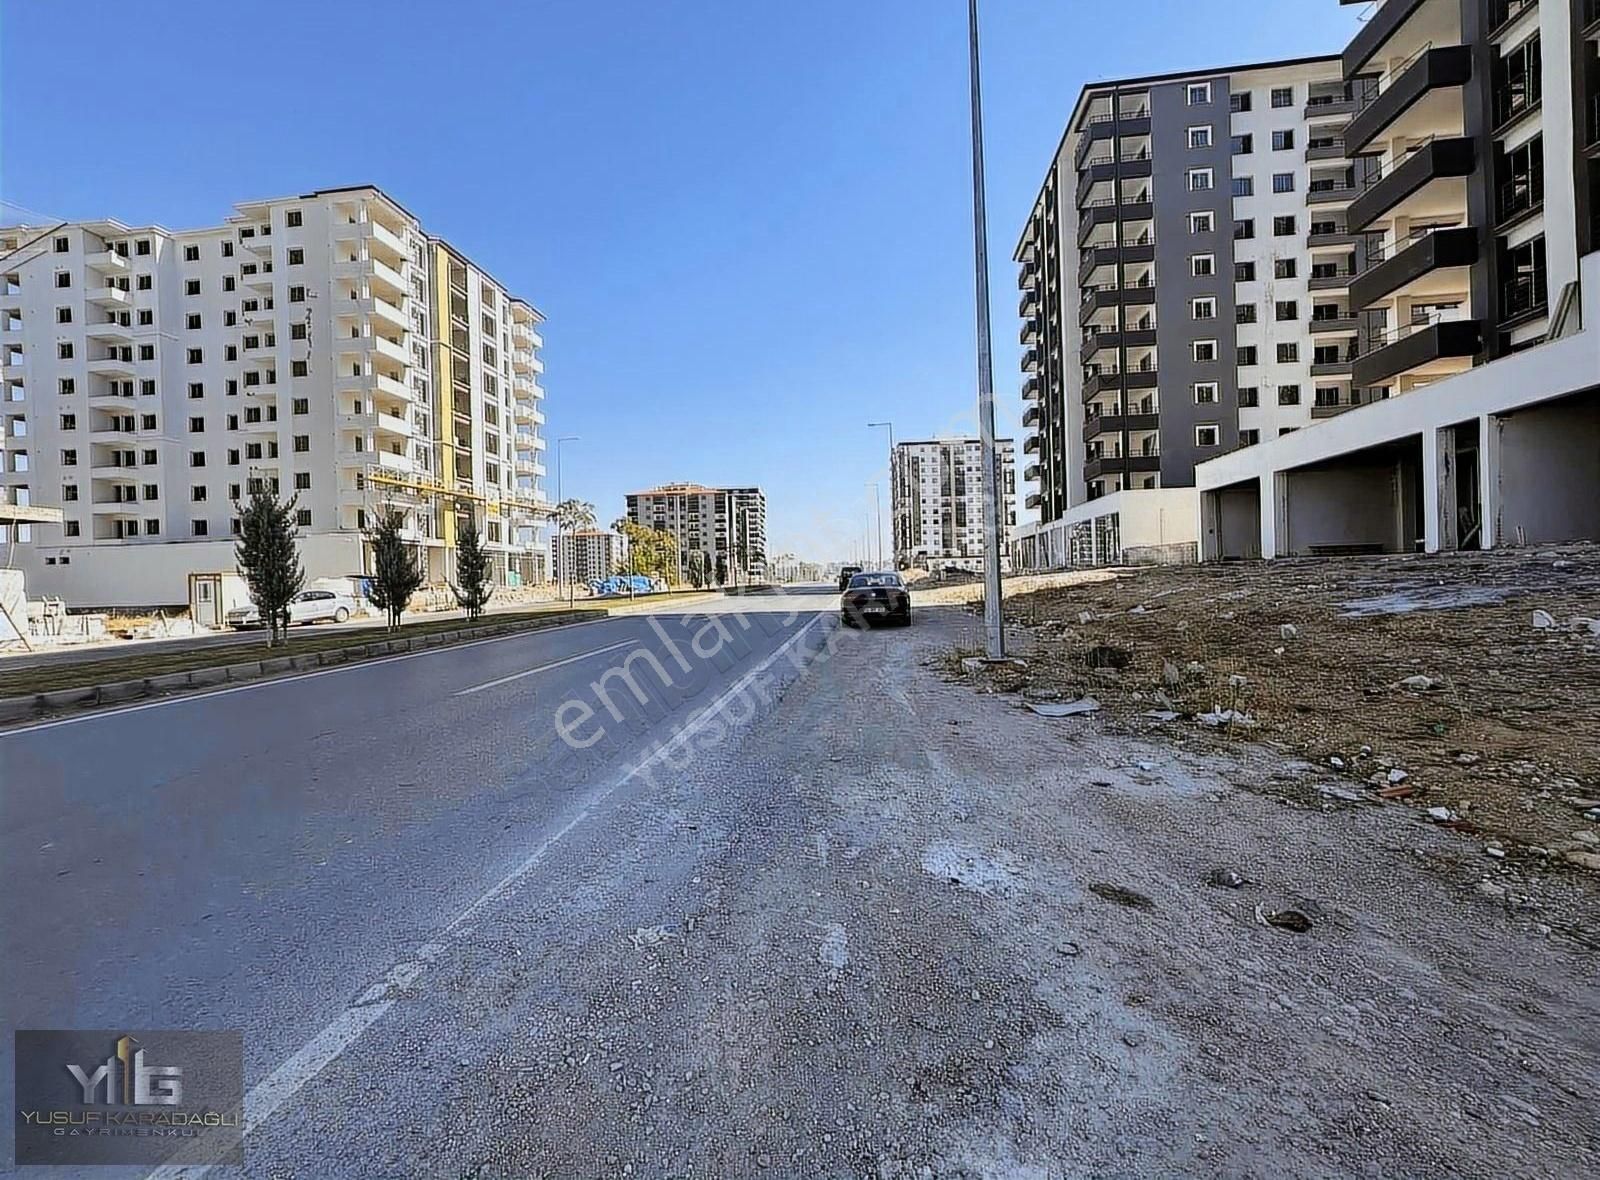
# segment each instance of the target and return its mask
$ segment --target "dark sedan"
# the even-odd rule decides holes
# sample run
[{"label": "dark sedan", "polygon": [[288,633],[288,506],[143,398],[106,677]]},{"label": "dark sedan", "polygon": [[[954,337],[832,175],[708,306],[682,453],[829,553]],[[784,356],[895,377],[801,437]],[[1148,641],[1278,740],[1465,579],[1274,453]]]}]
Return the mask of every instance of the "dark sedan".
[{"label": "dark sedan", "polygon": [[911,621],[911,606],[909,592],[899,574],[891,572],[869,573],[853,574],[841,596],[841,620],[845,626],[871,625],[876,622],[893,622],[906,627]]}]

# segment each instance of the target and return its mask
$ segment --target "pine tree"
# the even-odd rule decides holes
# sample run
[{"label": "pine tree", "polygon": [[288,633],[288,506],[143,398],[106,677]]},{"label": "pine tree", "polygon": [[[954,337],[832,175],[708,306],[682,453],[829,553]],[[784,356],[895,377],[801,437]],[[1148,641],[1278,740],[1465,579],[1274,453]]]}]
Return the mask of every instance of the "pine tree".
[{"label": "pine tree", "polygon": [[399,629],[401,615],[415,591],[422,586],[424,579],[415,552],[401,536],[404,518],[401,512],[392,508],[382,512],[366,536],[372,551],[373,567],[369,597],[375,606],[386,612],[390,631]]},{"label": "pine tree", "polygon": [[475,520],[469,517],[458,530],[456,561],[457,584],[452,587],[458,604],[465,608],[469,621],[480,617],[493,592],[490,576],[489,556],[483,545]]},{"label": "pine tree", "polygon": [[286,633],[289,604],[304,586],[305,572],[299,561],[294,520],[298,496],[282,502],[262,483],[256,485],[247,503],[240,507],[240,538],[235,551],[237,565],[246,582],[251,600],[268,629],[268,645],[275,646]]}]

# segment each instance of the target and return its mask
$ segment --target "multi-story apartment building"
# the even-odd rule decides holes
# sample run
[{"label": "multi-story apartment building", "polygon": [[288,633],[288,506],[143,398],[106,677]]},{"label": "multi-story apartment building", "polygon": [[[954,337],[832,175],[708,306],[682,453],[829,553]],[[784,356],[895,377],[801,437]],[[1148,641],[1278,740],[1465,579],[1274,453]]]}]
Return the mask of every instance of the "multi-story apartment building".
[{"label": "multi-story apartment building", "polygon": [[1360,400],[1351,375],[1357,324],[1346,297],[1355,246],[1342,213],[1355,192],[1356,176],[1338,138],[1355,105],[1337,55],[1095,83],[1081,93],[1015,255],[1020,267],[1027,481],[1037,487],[1027,501],[1048,524],[1085,502],[1118,492],[1192,486],[1194,463],[1237,446],[1276,436]]},{"label": "multi-story apartment building", "polygon": [[1405,552],[1600,538],[1600,93],[1600,0],[1379,0],[1342,56],[1342,74],[1366,98],[1342,135],[1345,154],[1366,164],[1367,181],[1348,203],[1345,224],[1367,244],[1349,285],[1350,307],[1364,317],[1353,381],[1390,395],[1352,415],[1256,449],[1215,458],[1198,468],[1204,553],[1217,556],[1268,556],[1329,551]]},{"label": "multi-story apartment building", "polygon": [[232,569],[238,504],[258,485],[296,496],[303,562],[312,577],[360,574],[368,568],[363,533],[381,507],[398,508],[434,582],[450,577],[458,523],[470,513],[483,532],[501,583],[543,578],[543,548],[532,535],[544,521],[538,312],[435,236],[381,190],[368,186],[244,203],[221,225],[182,232],[109,220],[0,230],[0,347],[3,351],[4,464],[0,484],[8,501],[60,505],[63,523],[18,529],[9,537],[34,593],[60,595],[73,605],[152,605],[186,602],[188,574]]},{"label": "multi-story apartment building", "polygon": [[665,531],[675,537],[681,561],[691,552],[701,552],[714,573],[725,572],[727,581],[743,581],[764,576],[766,564],[766,500],[763,492],[757,487],[717,488],[688,483],[676,483],[626,495],[627,515],[633,523]]},{"label": "multi-story apartment building", "polygon": [[621,535],[605,530],[586,529],[561,533],[552,538],[552,554],[556,580],[561,583],[575,582],[582,585],[616,574],[624,555]]},{"label": "multi-story apartment building", "polygon": [[[900,568],[921,568],[937,571],[952,565],[971,566],[984,560],[984,497],[986,493],[982,442],[975,437],[897,442],[891,455],[891,508],[895,564]],[[1014,447],[1012,439],[998,439],[996,445],[1000,471],[1002,553],[1016,521]]]}]

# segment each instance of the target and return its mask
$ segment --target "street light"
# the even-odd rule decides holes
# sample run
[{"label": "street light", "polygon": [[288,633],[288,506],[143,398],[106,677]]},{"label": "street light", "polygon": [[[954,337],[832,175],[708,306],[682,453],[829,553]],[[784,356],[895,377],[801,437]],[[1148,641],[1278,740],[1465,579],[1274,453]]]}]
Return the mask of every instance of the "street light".
[{"label": "street light", "polygon": [[881,503],[881,486],[879,482],[874,481],[867,485],[872,490],[874,509],[876,513],[876,526],[874,530],[874,541],[876,549],[875,565],[880,571],[884,568],[882,560]]},{"label": "street light", "polygon": [[988,275],[977,0],[969,0],[969,68],[973,177],[974,248],[976,280],[978,367],[978,415],[984,462],[984,507],[985,575],[984,616],[986,657],[993,661],[1005,658],[1000,569],[1000,473],[996,444]]},{"label": "street light", "polygon": [[867,423],[869,429],[886,428],[888,432],[889,452],[889,472],[891,496],[891,561],[896,563],[899,553],[898,516],[895,510],[896,494],[899,489],[895,470],[896,462],[893,421]]},{"label": "street light", "polygon": [[[562,445],[567,442],[581,441],[581,436],[561,436],[556,439],[557,467],[556,540],[554,552],[557,568],[558,599],[563,580],[571,587],[573,582],[569,576],[563,579],[563,574],[570,574],[561,559],[562,517],[563,492],[562,487]],[[575,601],[575,586],[569,596],[569,606]],[[574,549],[574,558],[576,551],[576,543]]]}]

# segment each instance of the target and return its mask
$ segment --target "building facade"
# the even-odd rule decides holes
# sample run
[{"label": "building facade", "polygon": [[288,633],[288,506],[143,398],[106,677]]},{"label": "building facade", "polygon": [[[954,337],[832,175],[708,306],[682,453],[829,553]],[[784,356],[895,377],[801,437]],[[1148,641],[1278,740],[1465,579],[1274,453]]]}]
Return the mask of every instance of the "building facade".
[{"label": "building facade", "polygon": [[[898,442],[891,455],[891,508],[895,564],[899,568],[921,568],[937,571],[948,566],[980,567],[984,557],[984,465],[981,439],[961,438]],[[1015,497],[1016,481],[1013,439],[998,439],[996,445],[1000,470],[1002,552],[1008,552],[1008,538],[1016,523]]]},{"label": "building facade", "polygon": [[675,483],[627,495],[627,516],[632,523],[668,532],[677,543],[681,563],[692,552],[702,553],[716,580],[743,582],[766,576],[766,498],[759,487],[715,488],[697,484]]},{"label": "building facade", "polygon": [[1346,297],[1357,245],[1343,214],[1357,187],[1357,165],[1346,157],[1340,136],[1355,107],[1356,81],[1346,82],[1337,55],[1107,82],[1083,89],[1019,245],[1026,480],[1033,488],[1026,503],[1048,524],[1086,502],[1123,491],[1192,486],[1197,461],[1294,430],[1363,400],[1351,370],[1359,322]]},{"label": "building facade", "polygon": [[470,514],[484,534],[500,584],[543,579],[543,548],[535,536],[549,513],[543,488],[538,312],[434,235],[380,189],[358,187],[241,204],[222,225],[184,231],[103,221],[0,230],[0,348],[3,352],[4,459],[0,485],[8,502],[59,505],[63,523],[15,529],[7,538],[34,594],[62,595],[70,605],[162,605],[186,602],[188,573],[231,570],[239,504],[259,485],[294,496],[304,564],[310,577],[360,574],[368,568],[363,532],[381,510],[398,509],[434,583],[452,576],[456,530]]},{"label": "building facade", "polygon": [[609,531],[588,529],[562,533],[552,538],[553,569],[558,583],[576,582],[581,585],[605,578],[617,573],[624,558],[623,540],[620,535]]}]

